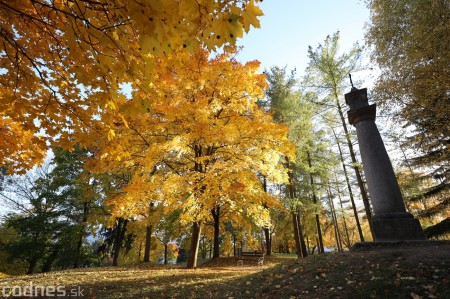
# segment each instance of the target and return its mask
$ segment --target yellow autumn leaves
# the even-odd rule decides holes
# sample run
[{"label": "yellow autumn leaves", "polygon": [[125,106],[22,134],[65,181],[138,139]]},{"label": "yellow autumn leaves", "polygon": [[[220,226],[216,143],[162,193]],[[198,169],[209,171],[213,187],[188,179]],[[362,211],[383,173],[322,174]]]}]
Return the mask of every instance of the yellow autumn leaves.
[{"label": "yellow autumn leaves", "polygon": [[151,192],[153,200],[165,205],[169,210],[182,209],[184,221],[198,221],[210,217],[210,210],[218,204],[227,206],[238,214],[244,211],[263,218],[262,207],[276,204],[273,197],[267,196],[257,175],[261,174],[276,182],[287,182],[286,171],[280,161],[281,156],[293,157],[293,148],[287,138],[287,127],[273,122],[271,116],[258,107],[256,102],[264,96],[265,76],[259,73],[259,62],[250,62],[243,65],[234,60],[231,53],[220,55],[213,59],[209,59],[209,52],[200,48],[195,54],[181,53],[160,60],[155,80],[143,90],[135,90],[132,98],[111,115],[115,120],[114,133],[96,138],[97,156],[96,171],[124,171],[124,165],[128,165],[127,171],[131,171],[131,180],[112,201],[117,209],[117,213],[127,212],[126,216],[142,214],[140,202],[146,200],[142,195],[142,189]]},{"label": "yellow autumn leaves", "polygon": [[[201,45],[211,50],[224,46],[234,47],[235,39],[221,39],[216,37],[242,36],[242,32],[259,26],[257,17],[262,15],[254,0],[234,1],[214,0],[156,0],[136,1],[114,0],[84,1],[3,1],[0,7],[0,40],[0,113],[2,120],[0,128],[3,138],[10,136],[20,140],[23,132],[30,132],[28,138],[36,154],[33,159],[23,159],[24,151],[16,151],[5,139],[0,144],[1,162],[18,160],[17,164],[8,162],[11,171],[16,164],[27,170],[42,158],[49,145],[59,145],[69,149],[76,142],[87,144],[87,131],[105,131],[112,139],[115,129],[103,125],[109,118],[103,115],[123,104],[125,100],[120,92],[122,83],[131,83],[138,89],[146,89],[157,75],[158,57],[173,55],[174,51],[197,51]],[[225,21],[232,20],[232,25],[221,26]],[[10,121],[14,122],[15,130],[5,123]]]}]

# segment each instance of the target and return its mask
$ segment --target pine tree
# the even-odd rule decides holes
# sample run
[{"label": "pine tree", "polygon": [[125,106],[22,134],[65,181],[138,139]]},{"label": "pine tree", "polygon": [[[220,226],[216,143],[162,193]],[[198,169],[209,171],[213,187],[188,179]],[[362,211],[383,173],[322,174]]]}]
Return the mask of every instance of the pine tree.
[{"label": "pine tree", "polygon": [[309,64],[306,71],[305,84],[309,88],[316,92],[326,94],[318,104],[326,108],[333,107],[337,113],[337,117],[341,120],[342,127],[351,158],[354,171],[357,179],[367,218],[371,227],[371,210],[369,200],[357,161],[355,151],[353,145],[345,119],[342,106],[342,101],[345,84],[344,83],[350,73],[359,67],[361,50],[359,46],[355,45],[349,52],[339,55],[339,31],[332,36],[329,36],[325,39],[324,44],[320,44],[315,50],[310,46],[308,50]]}]

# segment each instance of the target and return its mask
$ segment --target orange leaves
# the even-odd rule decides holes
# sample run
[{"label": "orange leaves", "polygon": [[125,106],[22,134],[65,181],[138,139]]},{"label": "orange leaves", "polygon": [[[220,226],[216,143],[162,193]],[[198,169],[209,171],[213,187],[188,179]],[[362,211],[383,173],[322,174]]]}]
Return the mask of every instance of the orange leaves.
[{"label": "orange leaves", "polygon": [[[67,147],[76,140],[86,144],[89,140],[88,131],[99,131],[112,141],[113,131],[102,128],[101,121],[108,124],[110,110],[120,109],[126,103],[119,87],[125,83],[132,83],[135,88],[145,93],[149,88],[152,95],[155,91],[153,82],[163,83],[164,94],[171,98],[177,95],[176,87],[166,90],[174,76],[164,71],[167,81],[159,80],[159,69],[162,60],[168,60],[163,67],[180,66],[191,60],[186,55],[196,52],[202,44],[210,51],[222,46],[234,47],[236,38],[242,36],[243,22],[256,24],[253,18],[259,14],[253,1],[167,0],[127,1],[119,0],[83,1],[68,1],[35,2],[25,1],[9,1],[8,8],[0,6],[0,26],[2,30],[1,38],[3,47],[0,59],[0,113],[17,123],[31,123],[37,119],[40,123],[30,133],[37,134],[44,129],[48,144]],[[164,104],[160,106],[165,119],[176,120],[170,110],[173,106]],[[183,100],[187,92],[178,96]],[[228,38],[216,38],[217,34]],[[15,159],[11,156],[3,159]],[[147,112],[148,107],[141,107]],[[211,86],[209,81],[205,86]],[[245,9],[246,15],[241,14]],[[195,64],[188,67],[195,68]]]},{"label": "orange leaves", "polygon": [[134,2],[126,3],[126,8],[115,13],[120,14],[122,19],[127,19],[131,22],[132,28],[140,35],[140,51],[154,55],[167,54],[180,49],[188,49],[195,52],[201,44],[211,51],[223,46],[234,46],[237,37],[242,37],[244,29],[247,33],[251,26],[259,27],[259,22],[257,18],[261,16],[262,12],[253,0],[238,1],[211,1],[203,0],[199,1],[187,0],[176,1],[174,0],[166,1],[152,0],[154,1]]},{"label": "orange leaves", "polygon": [[2,146],[0,148],[0,164],[9,166],[9,172],[23,173],[34,165],[42,163],[45,153],[45,144],[42,138],[34,135],[32,131],[26,129],[23,125],[19,124],[8,118],[2,116],[0,119],[0,138]]}]

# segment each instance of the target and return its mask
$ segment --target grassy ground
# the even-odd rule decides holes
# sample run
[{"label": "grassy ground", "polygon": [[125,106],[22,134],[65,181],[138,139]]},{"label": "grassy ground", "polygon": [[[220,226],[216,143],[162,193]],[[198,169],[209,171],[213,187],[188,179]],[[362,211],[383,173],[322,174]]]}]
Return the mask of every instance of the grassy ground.
[{"label": "grassy ground", "polygon": [[66,293],[82,291],[84,298],[274,298],[450,298],[450,243],[438,245],[397,246],[382,249],[369,247],[359,251],[318,255],[299,260],[286,256],[266,257],[265,266],[259,267],[251,262],[246,262],[243,267],[238,267],[234,257],[210,261],[192,271],[174,266],[167,267],[151,265],[143,265],[131,268],[101,268],[81,269],[0,279],[0,298],[2,287],[6,286],[8,291],[13,286],[53,286],[64,285]]}]

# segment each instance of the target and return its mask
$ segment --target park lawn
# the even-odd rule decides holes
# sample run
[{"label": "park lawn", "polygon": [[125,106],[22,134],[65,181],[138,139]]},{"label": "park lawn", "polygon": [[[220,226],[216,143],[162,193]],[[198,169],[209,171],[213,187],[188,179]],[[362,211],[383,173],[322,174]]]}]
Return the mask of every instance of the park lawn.
[{"label": "park lawn", "polygon": [[26,286],[31,284],[49,286],[65,285],[67,291],[80,288],[85,298],[291,298],[450,298],[450,247],[449,243],[438,246],[419,246],[395,247],[382,250],[378,249],[316,255],[300,260],[284,256],[267,257],[263,268],[247,262],[243,267],[237,267],[235,258],[223,258],[211,261],[192,270],[171,266],[141,265],[133,267],[111,267],[79,269],[0,279],[0,287],[16,285]]}]

